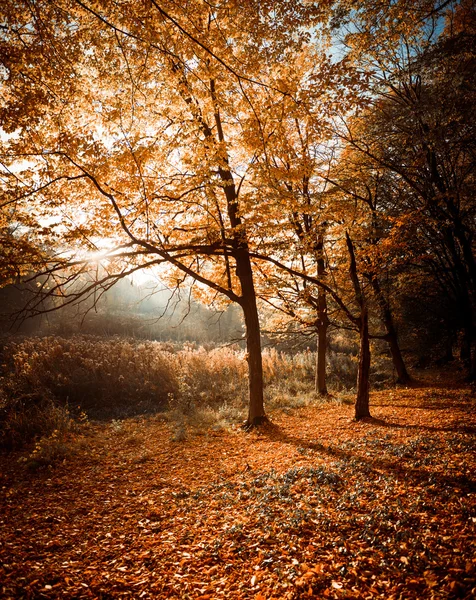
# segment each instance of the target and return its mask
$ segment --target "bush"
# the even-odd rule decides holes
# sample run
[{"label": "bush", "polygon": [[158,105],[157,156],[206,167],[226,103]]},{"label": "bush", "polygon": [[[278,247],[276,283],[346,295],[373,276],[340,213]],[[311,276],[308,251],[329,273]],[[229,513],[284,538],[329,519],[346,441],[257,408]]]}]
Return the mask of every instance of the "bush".
[{"label": "bush", "polygon": [[120,339],[103,340],[84,336],[74,336],[68,339],[51,336],[42,338],[31,338],[9,344],[3,351],[9,377],[14,383],[13,395],[9,384],[3,384],[10,396],[14,395],[35,393],[73,407],[79,406],[95,417],[108,416],[126,416],[123,411],[133,413],[150,411],[166,403],[169,394],[178,392],[177,363],[176,357],[169,351],[160,349],[160,344],[155,342],[143,343]]},{"label": "bush", "polygon": [[358,366],[358,356],[351,354],[340,352],[329,352],[327,360],[328,378],[328,386],[337,391],[341,391],[347,389],[351,389],[356,387]]},{"label": "bush", "polygon": [[0,423],[4,427],[0,442],[4,448],[13,449],[66,427],[58,421],[73,422],[70,412],[75,416],[84,409],[91,418],[120,418],[168,409],[171,402],[181,413],[209,406],[216,409],[225,404],[241,407],[245,400],[247,389],[247,366],[244,352],[238,349],[216,348],[209,351],[191,344],[180,348],[170,343],[146,342],[119,338],[105,339],[88,336],[74,336],[70,338],[50,336],[11,341],[2,348],[3,363],[0,381]]},{"label": "bush", "polygon": [[33,449],[28,456],[22,456],[18,461],[30,470],[34,470],[46,467],[50,468],[64,461],[73,456],[81,445],[78,441],[72,434],[54,430],[51,434],[42,436],[36,443]]},{"label": "bush", "polygon": [[241,404],[245,402],[247,391],[247,366],[244,352],[227,347],[223,348],[217,348],[207,351],[202,347],[196,348],[187,346],[177,354],[179,371],[179,384],[178,393],[173,395],[186,412],[198,407],[209,406],[218,407],[228,402]]},{"label": "bush", "polygon": [[0,423],[1,430],[0,439],[0,447],[9,450],[19,449],[33,441],[55,433],[61,437],[66,436],[77,430],[77,424],[71,417],[67,406],[58,405],[49,397],[44,397],[38,394],[30,394],[7,400],[4,396],[1,402]]}]

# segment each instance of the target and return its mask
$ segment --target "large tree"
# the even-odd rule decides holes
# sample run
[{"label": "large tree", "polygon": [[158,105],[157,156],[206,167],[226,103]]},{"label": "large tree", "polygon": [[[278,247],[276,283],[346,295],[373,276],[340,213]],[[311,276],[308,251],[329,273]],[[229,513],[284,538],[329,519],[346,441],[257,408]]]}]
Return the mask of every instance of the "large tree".
[{"label": "large tree", "polygon": [[[379,109],[388,107],[401,90],[387,76],[405,37],[418,38],[433,18],[434,4],[428,0],[417,1],[417,21],[408,13],[409,1],[316,3],[301,1],[226,0],[213,6],[204,0],[192,0],[183,6],[173,1],[5,0],[0,23],[0,84],[5,103],[0,110],[2,181],[0,232],[9,249],[4,280],[23,274],[30,268],[41,271],[39,294],[26,308],[32,315],[43,310],[45,296],[62,305],[78,301],[140,269],[169,265],[164,275],[177,284],[193,279],[197,295],[217,295],[240,305],[244,314],[250,378],[249,426],[264,420],[260,335],[253,261],[282,268],[285,273],[317,288],[317,316],[325,325],[324,291],[366,338],[367,301],[352,233],[346,237],[347,224],[336,211],[333,222],[341,228],[340,242],[352,272],[341,290],[327,284],[322,261],[324,220],[319,201],[314,148],[340,137],[373,162],[388,170],[417,197],[449,212],[466,283],[472,277],[470,252],[474,238],[453,219],[454,186],[441,189],[442,165],[434,167],[435,153],[418,113],[410,115],[424,133],[411,159],[423,153],[426,165],[412,164],[427,175],[424,193],[399,166],[403,155],[385,153],[406,143],[401,131],[393,136],[393,147],[379,143]],[[342,26],[351,19],[351,60],[338,61],[336,51],[310,53],[306,45],[317,43],[317,23],[330,23],[330,32]],[[361,70],[361,81],[374,81],[356,104],[344,89],[355,84],[355,70]],[[94,262],[101,261],[100,278],[82,278],[82,288],[74,284]],[[394,111],[393,131],[406,121],[407,104],[402,112]],[[347,126],[343,127],[327,117],[336,106]],[[33,265],[21,264],[21,247],[29,250]],[[362,397],[368,405],[368,387],[363,381]],[[409,93],[413,93],[415,80],[411,71]],[[383,93],[381,105],[374,100]],[[412,68],[418,61],[410,55]],[[358,114],[363,105],[372,107]],[[355,118],[349,124],[347,111]]]},{"label": "large tree", "polygon": [[[303,28],[311,25],[322,9],[305,2],[224,2],[217,6],[198,0],[181,7],[173,2],[92,2],[76,0],[36,0],[32,2],[10,1],[4,2],[0,48],[5,103],[1,111],[3,183],[2,188],[2,214],[47,250],[44,255],[40,293],[26,308],[32,314],[44,309],[44,295],[66,304],[89,296],[97,286],[107,287],[136,270],[164,264],[171,266],[166,277],[180,283],[187,278],[241,306],[245,321],[250,394],[248,425],[255,425],[265,420],[259,323],[249,244],[259,237],[264,199],[247,189],[246,176],[254,157],[243,140],[255,134],[257,117],[257,102],[263,89],[273,89],[283,96],[291,93],[279,73],[279,64],[292,61],[310,35]],[[89,280],[80,288],[72,285],[94,260],[101,260],[104,270],[99,280]]]}]

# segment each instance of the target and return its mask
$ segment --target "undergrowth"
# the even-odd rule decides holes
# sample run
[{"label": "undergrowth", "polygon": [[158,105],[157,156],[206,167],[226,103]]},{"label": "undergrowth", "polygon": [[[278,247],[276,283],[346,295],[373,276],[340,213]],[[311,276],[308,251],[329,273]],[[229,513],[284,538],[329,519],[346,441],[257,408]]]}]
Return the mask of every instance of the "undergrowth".
[{"label": "undergrowth", "polygon": [[[102,338],[78,335],[67,338],[56,336],[16,339],[5,344],[1,349],[0,396],[0,447],[13,450],[42,439],[47,440],[55,431],[61,440],[75,432],[83,414],[93,419],[121,420],[136,415],[165,411],[172,426],[173,438],[179,441],[185,438],[187,430],[219,429],[242,420],[247,403],[248,381],[246,355],[238,346],[206,349],[194,344],[179,345],[151,341],[147,342],[121,338]],[[315,353],[307,351],[291,355],[267,348],[263,353],[266,407],[271,410],[292,408],[307,405],[318,400],[314,388]],[[334,353],[329,356],[329,385],[338,396],[355,384],[356,360],[351,354],[342,357]]]}]

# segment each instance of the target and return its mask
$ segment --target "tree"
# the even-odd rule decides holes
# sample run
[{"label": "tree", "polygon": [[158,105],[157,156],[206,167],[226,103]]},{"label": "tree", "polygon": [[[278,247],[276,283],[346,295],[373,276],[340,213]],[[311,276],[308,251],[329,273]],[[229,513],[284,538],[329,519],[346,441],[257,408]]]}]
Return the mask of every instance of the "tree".
[{"label": "tree", "polygon": [[[299,259],[302,269],[320,280],[324,280],[326,268],[325,241],[327,206],[317,171],[327,166],[329,160],[319,148],[328,137],[315,124],[315,116],[309,117],[305,111],[294,108],[282,112],[283,116],[257,158],[257,180],[268,189],[267,193],[271,203],[279,206],[275,234],[269,245],[268,253],[282,252],[283,241],[282,228],[289,232],[284,238],[291,243],[290,253]],[[326,290],[318,286],[312,291],[309,281],[295,277],[283,287],[283,281],[265,274],[265,290],[261,293],[272,305],[298,321],[306,329],[312,328],[317,334],[317,347],[315,389],[320,395],[327,395],[326,370],[327,334],[329,323]],[[330,118],[324,111],[320,114],[322,120]],[[300,88],[301,95],[309,90]]]},{"label": "tree", "polygon": [[358,276],[358,272],[353,243],[347,231],[346,234],[346,242],[350,258],[350,276],[354,289],[356,300],[359,307],[359,315],[357,321],[359,329],[360,348],[359,349],[359,364],[357,380],[357,396],[355,406],[355,413],[356,419],[370,417],[369,404],[369,384],[371,359],[368,321],[369,319],[367,302]]},{"label": "tree", "polygon": [[385,244],[391,253],[392,244],[397,253],[403,250],[404,261],[419,262],[421,270],[431,272],[459,313],[463,337],[463,353],[470,364],[470,377],[474,378],[476,371],[475,326],[476,302],[476,279],[474,211],[474,171],[475,159],[473,106],[475,97],[474,74],[474,12],[469,1],[458,4],[445,3],[446,21],[435,28],[435,14],[431,13],[419,30],[397,31],[394,46],[384,46],[378,37],[372,46],[359,45],[359,36],[370,33],[367,25],[357,34],[356,49],[359,61],[365,60],[372,77],[372,95],[368,108],[350,121],[344,137],[353,151],[359,154],[369,173],[376,170],[384,173],[387,188],[386,213],[394,220]]},{"label": "tree", "polygon": [[[208,290],[240,305],[245,319],[250,393],[248,424],[253,426],[265,420],[260,341],[260,330],[249,245],[260,226],[261,204],[247,188],[246,175],[254,157],[242,140],[251,135],[256,123],[256,100],[261,90],[273,87],[283,96],[289,93],[276,74],[278,64],[291,61],[309,35],[302,26],[310,27],[323,9],[305,2],[262,3],[229,1],[213,8],[197,0],[182,8],[173,2],[104,2],[99,5],[78,0],[20,2],[11,0],[4,7],[0,55],[3,71],[2,87],[7,100],[0,116],[4,134],[1,156],[5,176],[2,209],[10,221],[27,228],[39,248],[47,239],[48,249],[39,296],[26,307],[30,315],[42,310],[42,299],[46,296],[64,305],[89,297],[99,287],[106,289],[135,270],[169,264],[168,278],[179,283],[191,277],[198,295]],[[79,290],[73,284],[93,260],[100,260],[105,270],[103,277],[89,281]]]},{"label": "tree", "polygon": [[[24,275],[29,265],[21,265],[22,244],[28,243],[35,271],[40,270],[38,294],[25,309],[30,315],[44,311],[44,298],[54,300],[54,308],[86,299],[140,269],[159,268],[174,287],[190,283],[196,297],[237,303],[243,311],[248,352],[250,395],[248,425],[265,420],[257,294],[256,263],[266,278],[275,266],[298,282],[298,294],[316,310],[320,342],[325,346],[329,301],[368,338],[367,317],[370,301],[361,276],[369,270],[354,242],[354,231],[338,205],[330,207],[324,192],[320,148],[342,138],[357,152],[392,175],[392,188],[425,215],[423,231],[428,234],[448,217],[451,224],[440,237],[459,275],[450,283],[459,285],[472,304],[469,283],[474,280],[469,202],[472,182],[467,140],[463,152],[436,153],[423,109],[435,116],[431,102],[407,102],[416,95],[415,64],[429,76],[427,89],[440,90],[446,79],[437,77],[428,50],[426,63],[419,63],[412,53],[406,69],[391,71],[405,35],[417,40],[426,26],[412,23],[407,0],[392,3],[366,2],[315,3],[295,1],[226,0],[215,6],[201,0],[192,0],[183,7],[172,1],[157,2],[68,0],[5,0],[0,25],[1,89],[6,102],[0,110],[2,178],[0,227],[13,229],[5,279]],[[343,61],[312,47],[318,37],[343,24],[352,19],[354,49]],[[340,242],[340,282],[327,283],[323,252],[331,235]],[[455,186],[451,175],[445,183],[443,153],[463,176]],[[433,2],[421,0],[417,8],[425,23],[433,18]],[[418,143],[407,149],[406,121],[419,133]],[[365,357],[361,387],[363,403],[368,402]],[[99,277],[82,277],[98,260],[102,266]],[[390,114],[393,125],[384,145],[381,134]],[[362,87],[373,72],[379,84]],[[379,283],[372,272],[369,279],[377,296]],[[341,276],[350,259],[351,279]],[[380,47],[371,36],[378,30],[381,34]],[[409,216],[405,207],[397,217]]]},{"label": "tree", "polygon": [[296,281],[305,281],[317,289],[321,288],[333,302],[339,310],[341,317],[346,319],[355,328],[359,331],[360,344],[359,353],[359,365],[357,377],[357,387],[355,407],[355,420],[370,417],[369,398],[370,352],[367,301],[359,277],[359,272],[355,255],[354,244],[348,231],[344,232],[344,240],[339,239],[340,244],[344,243],[348,257],[348,272],[351,276],[345,276],[343,267],[345,263],[344,252],[338,252],[333,259],[340,262],[337,276],[329,283],[310,274],[300,260],[283,253],[279,257],[262,255],[254,253],[251,255],[265,264],[271,264],[278,268],[280,273],[284,274],[288,277],[281,276],[281,285],[284,291],[289,284],[289,279]]},{"label": "tree", "polygon": [[[281,262],[292,264],[304,274],[325,281],[327,264],[326,241],[327,229],[339,219],[339,210],[330,202],[326,176],[336,160],[337,145],[333,120],[351,110],[362,91],[362,82],[350,62],[336,60],[314,41],[314,46],[304,46],[295,63],[279,66],[280,79],[291,94],[278,94],[273,90],[264,90],[250,150],[254,152],[254,161],[250,175],[251,185],[267,198],[262,217],[267,223],[258,245],[260,253],[280,258]],[[260,296],[277,309],[298,322],[307,333],[312,329],[317,337],[317,353],[315,387],[318,394],[327,395],[326,371],[327,333],[330,324],[326,288],[312,284],[310,279],[284,271],[278,275],[261,265]]]},{"label": "tree", "polygon": [[[349,224],[358,224],[359,250],[362,276],[369,284],[369,301],[374,298],[380,318],[385,330],[383,335],[375,335],[371,337],[380,337],[388,343],[398,382],[405,384],[411,382],[400,348],[393,313],[390,306],[389,297],[396,288],[390,282],[398,273],[397,265],[399,261],[398,250],[388,243],[394,217],[391,178],[383,168],[377,168],[375,164],[366,160],[361,154],[348,147],[341,155],[338,167],[330,180],[337,194],[342,197],[341,202],[348,204],[347,217]],[[387,291],[381,283],[385,278]]]}]

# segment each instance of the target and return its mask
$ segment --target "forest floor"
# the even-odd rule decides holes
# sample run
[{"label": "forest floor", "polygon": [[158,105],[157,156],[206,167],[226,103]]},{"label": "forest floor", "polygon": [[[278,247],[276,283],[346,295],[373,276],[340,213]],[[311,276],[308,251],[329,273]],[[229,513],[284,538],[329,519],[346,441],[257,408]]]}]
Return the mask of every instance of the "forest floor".
[{"label": "forest floor", "polygon": [[476,598],[475,528],[476,524],[475,474],[476,397],[469,387],[423,382],[413,387],[371,393],[372,419],[355,423],[351,404],[333,401],[271,413],[272,424],[250,434],[238,428],[190,432],[183,441],[173,441],[170,424],[159,416],[86,426],[75,455],[52,469],[29,470],[21,466],[19,453],[0,457],[0,596],[4,598],[220,598],[261,600],[311,598]]}]

